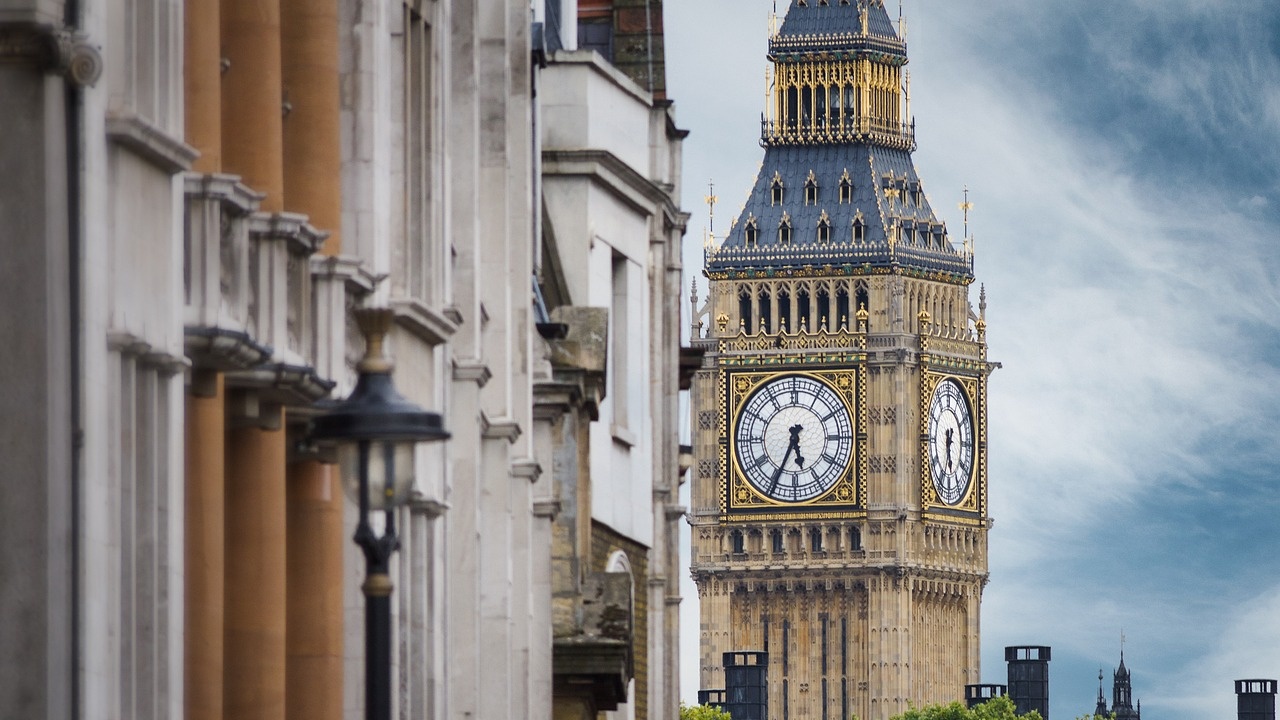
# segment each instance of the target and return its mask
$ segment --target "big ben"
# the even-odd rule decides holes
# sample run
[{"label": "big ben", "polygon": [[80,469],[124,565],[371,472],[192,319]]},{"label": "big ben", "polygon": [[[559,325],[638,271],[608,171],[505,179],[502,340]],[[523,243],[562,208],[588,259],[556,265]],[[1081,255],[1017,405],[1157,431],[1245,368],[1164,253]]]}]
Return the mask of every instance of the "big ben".
[{"label": "big ben", "polygon": [[764,158],[747,202],[725,235],[708,243],[705,272],[710,284],[705,303],[695,299],[695,344],[706,353],[693,381],[692,570],[701,602],[701,687],[724,688],[723,652],[763,651],[768,654],[768,712],[772,720],[884,719],[918,705],[963,699],[964,685],[979,683],[980,598],[987,579],[987,380],[994,365],[986,357],[985,297],[973,307],[974,263],[969,243],[954,240],[930,204],[913,164],[914,132],[906,90],[907,51],[881,0],[794,0],[769,41],[769,94],[760,132]]}]

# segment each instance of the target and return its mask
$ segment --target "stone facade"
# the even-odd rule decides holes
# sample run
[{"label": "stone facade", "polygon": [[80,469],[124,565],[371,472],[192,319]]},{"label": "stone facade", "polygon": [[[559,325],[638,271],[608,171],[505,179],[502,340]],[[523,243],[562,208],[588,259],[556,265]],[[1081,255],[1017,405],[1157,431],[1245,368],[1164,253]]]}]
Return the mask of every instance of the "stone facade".
[{"label": "stone facade", "polygon": [[[659,81],[619,71],[610,58],[577,50],[577,0],[524,2],[316,0],[14,0],[0,4],[0,90],[13,118],[0,139],[3,319],[0,439],[13,470],[0,504],[0,611],[0,707],[23,717],[249,719],[363,717],[364,559],[350,538],[356,519],[333,464],[308,438],[309,419],[351,388],[362,345],[349,310],[377,304],[395,311],[389,344],[401,393],[444,416],[451,440],[418,449],[414,496],[396,519],[402,547],[393,560],[394,690],[397,717],[546,718],[611,706],[616,717],[675,718],[677,703],[676,421],[679,252],[686,216],[678,210],[680,132]],[[619,6],[631,63],[661,70],[661,2],[652,1],[640,26]],[[601,692],[581,697],[566,689],[572,673],[601,677]]]}]

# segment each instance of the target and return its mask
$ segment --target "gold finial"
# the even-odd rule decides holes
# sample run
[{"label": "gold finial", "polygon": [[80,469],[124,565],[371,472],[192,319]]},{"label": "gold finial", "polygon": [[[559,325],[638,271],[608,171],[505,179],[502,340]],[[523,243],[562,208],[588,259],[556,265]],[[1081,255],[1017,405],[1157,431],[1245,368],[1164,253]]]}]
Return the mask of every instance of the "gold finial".
[{"label": "gold finial", "polygon": [[927,330],[931,322],[931,314],[926,310],[921,310],[918,314],[918,321],[923,331]]},{"label": "gold finial", "polygon": [[357,370],[362,373],[392,373],[393,363],[384,353],[384,342],[394,319],[394,312],[389,308],[375,307],[355,309],[353,313],[358,327],[366,342],[366,353],[357,365]]},{"label": "gold finial", "polygon": [[867,328],[867,323],[869,318],[869,314],[865,306],[859,308],[856,314],[859,332],[866,332]]},{"label": "gold finial", "polygon": [[964,225],[964,237],[969,238],[968,219],[968,213],[974,207],[973,203],[969,201],[969,191],[966,184],[964,187],[964,201],[960,203],[958,207],[963,211]]},{"label": "gold finial", "polygon": [[720,333],[724,333],[727,329],[728,323],[730,318],[727,314],[722,312],[723,313],[718,314],[716,318],[717,327]]},{"label": "gold finial", "polygon": [[712,237],[714,237],[714,205],[718,202],[718,198],[714,192],[714,181],[709,179],[709,187],[708,194],[704,199],[709,208],[709,226]]}]

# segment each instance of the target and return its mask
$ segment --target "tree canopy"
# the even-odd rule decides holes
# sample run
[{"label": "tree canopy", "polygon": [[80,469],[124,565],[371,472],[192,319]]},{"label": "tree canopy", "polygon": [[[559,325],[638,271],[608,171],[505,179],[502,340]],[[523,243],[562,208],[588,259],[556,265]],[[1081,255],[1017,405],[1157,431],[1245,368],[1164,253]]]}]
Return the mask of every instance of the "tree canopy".
[{"label": "tree canopy", "polygon": [[730,714],[720,709],[707,705],[700,705],[692,706],[686,705],[682,702],[680,706],[680,720],[731,720]]},{"label": "tree canopy", "polygon": [[1013,701],[1007,697],[996,697],[971,709],[959,702],[954,702],[948,705],[931,705],[920,708],[913,708],[890,720],[1013,720],[1018,717],[1027,720],[1043,720],[1040,714],[1034,710],[1021,716],[1017,715]]}]

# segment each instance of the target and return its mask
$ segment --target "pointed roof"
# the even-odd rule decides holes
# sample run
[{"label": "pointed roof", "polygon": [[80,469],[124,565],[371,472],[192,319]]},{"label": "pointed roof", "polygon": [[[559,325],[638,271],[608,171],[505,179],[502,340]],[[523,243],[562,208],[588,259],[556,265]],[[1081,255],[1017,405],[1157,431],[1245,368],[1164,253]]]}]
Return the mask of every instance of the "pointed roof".
[{"label": "pointed roof", "polygon": [[[953,243],[943,221],[934,213],[913,163],[914,127],[907,119],[900,128],[872,127],[871,132],[832,127],[803,127],[780,140],[764,132],[765,155],[749,197],[720,245],[706,250],[708,271],[747,272],[800,267],[827,268],[844,272],[898,267],[956,283],[972,281],[972,255],[959,243]],[[778,64],[816,62],[831,57],[871,56],[874,63],[900,66],[906,62],[906,46],[897,35],[882,0],[793,0],[779,33],[770,41],[770,57]],[[885,120],[862,118],[867,125]]]},{"label": "pointed roof", "polygon": [[902,62],[906,62],[906,45],[899,37],[882,0],[790,0],[789,10],[777,35],[770,42],[770,57],[816,52],[849,51],[877,51],[895,56]]}]

